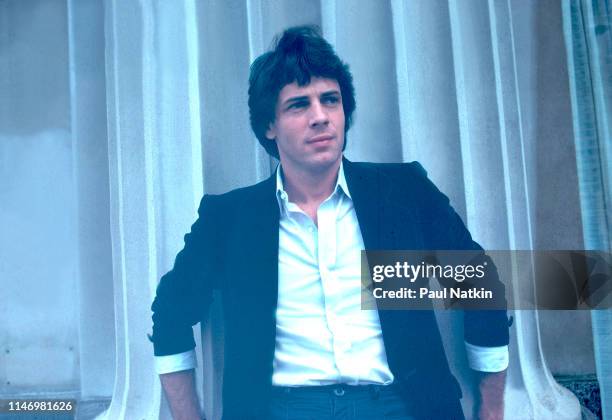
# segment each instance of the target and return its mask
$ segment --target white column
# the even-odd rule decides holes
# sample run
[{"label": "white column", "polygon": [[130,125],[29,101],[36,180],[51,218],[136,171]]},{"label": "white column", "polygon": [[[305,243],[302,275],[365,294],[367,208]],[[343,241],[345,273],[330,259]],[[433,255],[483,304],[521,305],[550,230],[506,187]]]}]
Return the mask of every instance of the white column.
[{"label": "white column", "polygon": [[[518,53],[515,48],[510,5],[508,1],[478,4],[449,0],[449,8],[451,21],[462,151],[466,189],[466,204],[468,224],[475,237],[487,249],[533,249],[532,223],[530,216],[526,153],[521,121],[519,92],[517,84],[516,62]],[[537,311],[512,311],[516,323],[511,330],[511,359],[506,392],[506,417],[511,418],[560,418],[581,419],[580,406],[575,396],[555,382],[546,366],[541,346]],[[535,291],[522,289],[514,291],[533,301]],[[480,55],[489,56],[493,63],[474,59]]]},{"label": "white column", "polygon": [[323,16],[324,29],[334,37],[334,46],[339,57],[350,65],[350,69],[353,74],[357,105],[353,118],[353,126],[347,134],[347,155],[350,159],[358,161],[387,162],[401,162],[402,149],[400,135],[400,121],[397,104],[397,85],[395,79],[392,16],[391,7],[388,1],[364,0],[357,2],[349,0],[336,0],[323,8],[325,13],[336,13],[333,17]]},{"label": "white column", "polygon": [[391,4],[393,13],[393,31],[395,50],[395,76],[397,80],[397,97],[400,119],[402,158],[405,162],[416,160],[423,164],[433,182],[448,195],[454,208],[460,215],[465,216],[465,198],[463,193],[464,187],[462,179],[463,167],[461,160],[459,125],[453,66],[452,40],[447,0],[437,0],[409,2],[401,0],[393,0]]},{"label": "white column", "polygon": [[253,51],[259,56],[261,48],[267,47],[270,39],[262,35],[265,21],[262,21],[263,5],[256,1],[248,1],[243,3],[219,2],[197,2],[197,17],[200,23],[199,38],[201,59],[200,78],[202,97],[202,107],[201,118],[205,165],[205,190],[211,193],[221,193],[236,188],[253,184],[267,177],[271,171],[270,160],[250,129],[247,99],[249,68]]},{"label": "white column", "polygon": [[[580,201],[582,212],[585,248],[595,250],[610,251],[612,247],[610,224],[612,217],[611,194],[612,176],[612,120],[610,113],[612,106],[612,83],[610,83],[612,72],[612,47],[609,36],[605,32],[598,34],[597,29],[604,27],[610,18],[605,5],[587,1],[576,0],[563,2],[564,33],[566,42],[573,116],[573,121],[576,149],[576,156],[580,185]],[[595,363],[600,390],[603,418],[608,419],[612,417],[612,328],[612,309],[591,311]]]},{"label": "white column", "polygon": [[112,394],[115,365],[113,294],[109,199],[108,156],[104,59],[104,5],[97,1],[68,0],[68,12],[70,65],[71,125],[77,209],[79,308],[79,346],[80,392],[82,399],[106,396]]},{"label": "white column", "polygon": [[[591,227],[591,232],[598,230],[598,234],[585,236],[585,242],[590,249],[603,249],[608,251],[612,250],[610,221],[612,217],[612,69],[612,40],[610,36],[610,22],[612,18],[607,5],[586,1],[582,1],[584,12],[586,16],[586,35],[589,48],[595,105],[597,114],[597,135],[599,139],[601,170],[603,174],[603,179],[601,187],[605,192],[605,203],[600,203],[608,224],[598,223],[596,228],[593,220],[587,221],[583,219],[583,225]],[[607,419],[612,418],[612,309],[592,311],[592,320],[596,368],[599,382],[603,416]],[[603,36],[597,32],[604,27],[608,36]],[[589,213],[595,209],[590,208]]]},{"label": "white column", "polygon": [[[510,5],[508,1],[492,1],[466,2],[454,0],[423,2],[405,2],[392,1],[398,95],[404,160],[416,159],[422,162],[441,189],[449,194],[452,204],[463,217],[475,239],[487,249],[533,249],[532,228],[533,222],[530,218],[527,160],[521,116],[521,104],[517,82],[516,55]],[[580,409],[577,399],[569,392],[556,384],[545,364],[540,343],[537,312],[532,311],[510,311],[515,320],[511,330],[511,359],[506,391],[506,418],[580,418]],[[451,365],[463,384],[464,393],[463,406],[467,417],[471,415],[473,398],[469,371],[464,361],[462,340],[456,332],[461,331],[460,319],[452,314],[438,313]],[[521,294],[533,295],[534,290],[522,290]]]},{"label": "white column", "polygon": [[[494,55],[497,99],[500,111],[500,137],[502,145],[506,199],[509,224],[509,249],[535,249],[533,230],[534,223],[532,219],[533,211],[530,207],[529,175],[528,167],[529,151],[525,140],[521,110],[521,101],[517,79],[517,65],[521,52],[516,48],[510,1],[498,2],[489,0],[489,12]],[[507,408],[506,414],[517,413],[523,407],[522,402],[526,394],[530,402],[532,413],[535,418],[545,417],[582,419],[580,404],[574,395],[555,381],[546,365],[541,343],[537,311],[515,310],[514,314],[516,321],[516,341],[518,352],[514,353],[513,361],[518,361],[521,370],[511,368],[509,382],[509,396],[515,395],[517,399],[508,398],[512,405]],[[535,292],[529,289],[526,294],[535,301]],[[516,377],[520,377],[524,383],[520,384]]]},{"label": "white column", "polygon": [[163,3],[110,1],[106,2],[106,58],[111,216],[115,306],[115,322],[117,355],[115,384],[111,406],[101,417],[112,419],[157,418],[168,414],[161,404],[160,384],[154,369],[152,346],[145,335],[151,331],[150,307],[159,277],[170,268],[174,257],[182,245],[182,236],[195,219],[197,204],[202,194],[199,93],[197,79],[198,51],[193,19],[193,2],[187,0],[171,8]]}]

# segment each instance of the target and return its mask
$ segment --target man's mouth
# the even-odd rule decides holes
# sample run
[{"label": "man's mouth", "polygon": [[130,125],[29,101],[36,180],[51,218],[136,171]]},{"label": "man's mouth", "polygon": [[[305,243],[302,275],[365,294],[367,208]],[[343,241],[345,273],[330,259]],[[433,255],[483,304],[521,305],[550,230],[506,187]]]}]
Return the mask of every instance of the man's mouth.
[{"label": "man's mouth", "polygon": [[329,134],[322,134],[311,138],[306,142],[311,143],[321,143],[333,140],[334,138],[334,136]]}]

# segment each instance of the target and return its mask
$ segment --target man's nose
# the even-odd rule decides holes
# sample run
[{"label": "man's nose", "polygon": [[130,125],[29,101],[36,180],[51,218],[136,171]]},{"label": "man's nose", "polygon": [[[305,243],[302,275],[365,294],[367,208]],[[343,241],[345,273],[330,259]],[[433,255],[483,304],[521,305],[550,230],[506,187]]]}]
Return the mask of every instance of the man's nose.
[{"label": "man's nose", "polygon": [[320,101],[317,100],[312,102],[310,109],[310,124],[314,127],[320,125],[325,125],[329,123],[329,119],[327,111],[323,105]]}]

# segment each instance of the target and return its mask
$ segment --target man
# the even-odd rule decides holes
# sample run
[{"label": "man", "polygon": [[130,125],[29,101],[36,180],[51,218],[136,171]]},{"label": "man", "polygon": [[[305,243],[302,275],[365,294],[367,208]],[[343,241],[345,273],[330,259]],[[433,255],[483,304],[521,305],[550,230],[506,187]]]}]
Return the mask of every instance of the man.
[{"label": "man", "polygon": [[[371,164],[350,162],[342,156],[355,105],[352,75],[330,46],[312,26],[286,29],[273,49],[253,62],[249,83],[249,104],[252,128],[263,147],[281,162],[273,177],[253,186],[202,199],[199,214],[171,271],[161,279],[153,306],[153,338],[158,372],[175,418],[200,418],[195,389],[192,326],[206,318],[213,289],[222,290],[225,325],[223,399],[224,419],[377,419],[464,418],[459,401],[461,391],[448,366],[433,311],[361,310],[360,249],[480,249],[443,195],[434,187],[419,164]],[[501,418],[503,414],[503,392],[507,362],[508,327],[505,311],[472,311],[465,314],[465,336],[470,365],[475,368],[480,397],[478,411],[480,418]]]}]

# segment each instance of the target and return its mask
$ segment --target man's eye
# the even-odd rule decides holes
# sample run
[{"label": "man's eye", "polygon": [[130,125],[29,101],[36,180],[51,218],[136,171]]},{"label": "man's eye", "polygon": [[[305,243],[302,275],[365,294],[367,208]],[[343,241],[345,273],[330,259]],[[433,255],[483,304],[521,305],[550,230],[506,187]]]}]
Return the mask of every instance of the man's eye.
[{"label": "man's eye", "polygon": [[326,97],[322,99],[322,102],[328,104],[336,104],[339,102],[339,98],[334,96],[330,96],[332,97]]}]

